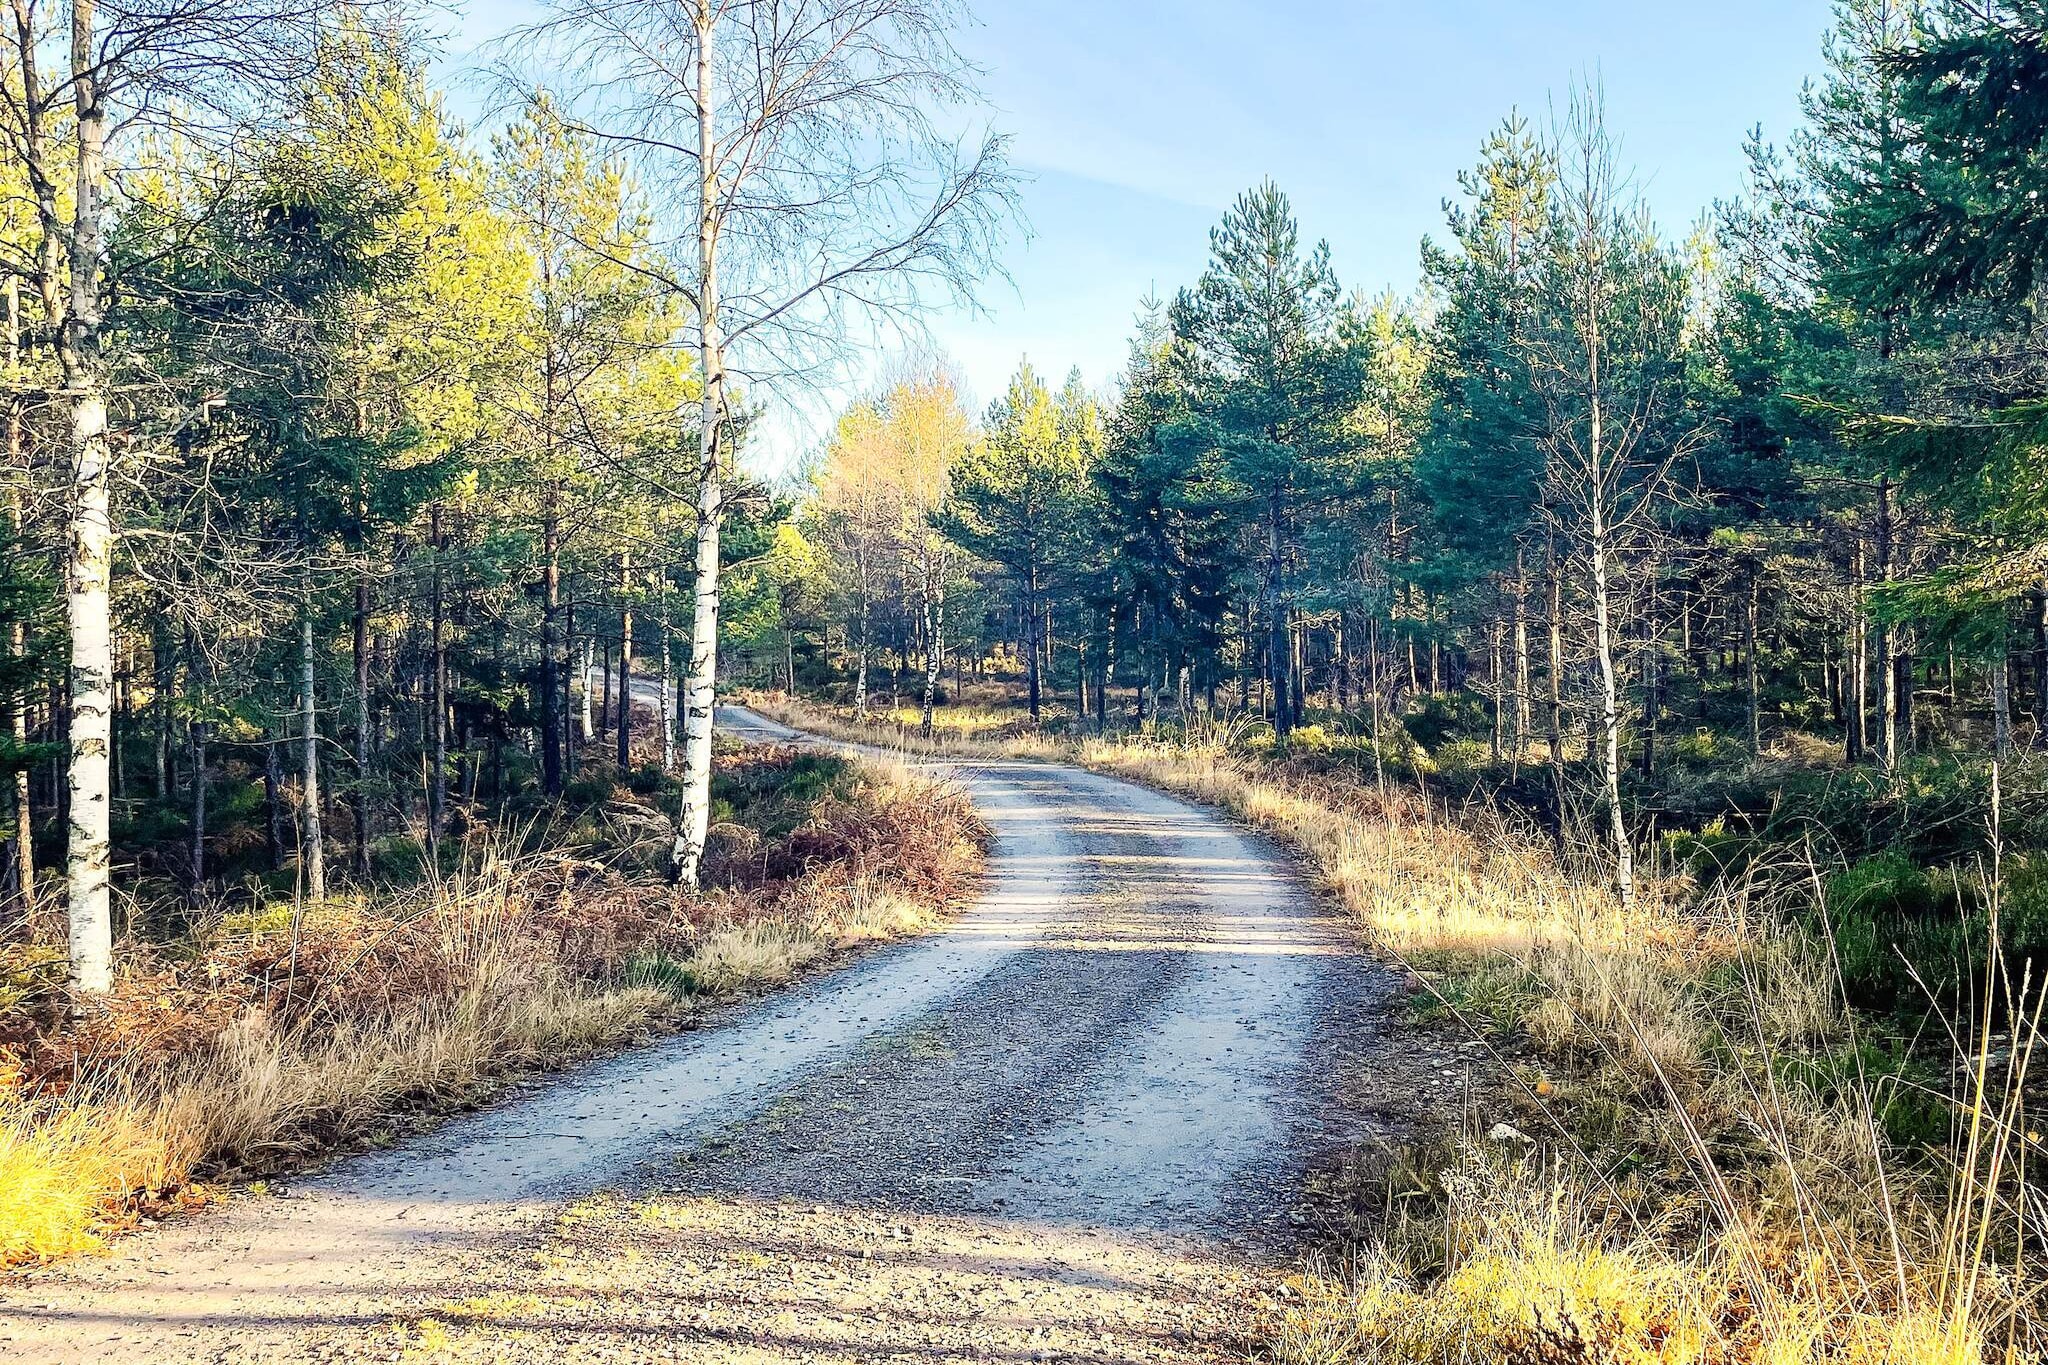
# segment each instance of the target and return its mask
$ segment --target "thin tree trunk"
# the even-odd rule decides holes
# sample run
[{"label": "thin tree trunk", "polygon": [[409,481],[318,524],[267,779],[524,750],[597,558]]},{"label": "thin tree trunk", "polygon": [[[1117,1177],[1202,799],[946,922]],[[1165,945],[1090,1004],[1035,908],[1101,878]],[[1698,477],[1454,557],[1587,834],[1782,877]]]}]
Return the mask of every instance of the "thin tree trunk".
[{"label": "thin tree trunk", "polygon": [[660,717],[662,752],[662,768],[665,773],[674,768],[676,755],[673,677],[672,673],[671,626],[668,603],[668,572],[664,569],[660,581],[659,632],[660,654]]},{"label": "thin tree trunk", "polygon": [[623,773],[631,768],[631,744],[633,713],[632,686],[634,616],[630,596],[632,590],[630,554],[622,558],[622,592],[625,596],[621,614],[620,674],[618,688],[618,726],[616,755],[618,766]]},{"label": "thin tree trunk", "polygon": [[448,662],[443,570],[444,544],[441,504],[435,503],[431,510],[430,532],[432,541],[431,608],[432,695],[430,725],[431,764],[427,821],[427,844],[430,855],[437,854],[444,826],[447,798]]},{"label": "thin tree trunk", "polygon": [[1660,651],[1660,631],[1653,620],[1642,668],[1641,738],[1638,759],[1641,773],[1646,777],[1654,776],[1658,769],[1664,674],[1664,663]]},{"label": "thin tree trunk", "polygon": [[1847,723],[1853,734],[1853,740],[1845,744],[1845,756],[1848,762],[1861,762],[1867,753],[1871,738],[1868,705],[1869,632],[1864,603],[1865,555],[1859,538],[1854,560],[1851,607],[1846,647],[1846,665],[1851,676],[1845,683],[1849,715]]},{"label": "thin tree trunk", "polygon": [[1528,632],[1528,616],[1527,603],[1529,585],[1523,550],[1518,546],[1516,554],[1516,581],[1513,595],[1515,676],[1514,681],[1515,708],[1514,741],[1514,764],[1519,765],[1526,753],[1531,733],[1531,699],[1530,688],[1531,666]]},{"label": "thin tree trunk", "polygon": [[540,698],[542,793],[551,798],[560,796],[564,787],[563,689],[566,685],[567,665],[566,644],[557,628],[560,609],[560,528],[551,503],[543,528],[543,552],[544,560],[542,593]]},{"label": "thin tree trunk", "polygon": [[857,632],[858,636],[854,706],[856,721],[866,721],[868,706],[868,679],[870,656],[871,612],[866,582],[866,571],[864,566],[858,570],[862,579],[857,606]]},{"label": "thin tree trunk", "polygon": [[1917,641],[1911,632],[1906,633],[1894,652],[1892,687],[1895,695],[1895,710],[1897,717],[1897,732],[1903,755],[1909,755],[1916,750],[1916,735],[1914,719],[1915,655]]},{"label": "thin tree trunk", "polygon": [[[1881,759],[1888,768],[1895,767],[1900,757],[1896,676],[1894,660],[1896,645],[1895,627],[1888,621],[1880,622],[1875,672],[1881,687],[1880,703],[1882,723]],[[1893,528],[1889,477],[1885,476],[1879,480],[1876,526],[1877,570],[1880,584],[1889,584],[1893,578]]]},{"label": "thin tree trunk", "polygon": [[1989,665],[1991,698],[1994,728],[1993,754],[2000,759],[2008,758],[2012,749],[2012,724],[2009,679],[2010,659],[2002,647],[1997,656]]},{"label": "thin tree trunk", "polygon": [[352,644],[355,714],[354,739],[355,779],[351,799],[355,827],[354,866],[358,878],[366,884],[371,874],[370,845],[372,834],[370,819],[369,783],[371,776],[371,754],[370,655],[368,629],[370,605],[370,588],[367,571],[358,569],[352,618]]},{"label": "thin tree trunk", "polygon": [[2048,747],[2048,579],[2044,579],[2036,592],[2032,616],[2033,644],[2032,656],[2034,695],[2034,726],[2033,747],[2040,748]]},{"label": "thin tree trunk", "polygon": [[1383,656],[1379,634],[1379,623],[1376,616],[1369,621],[1370,696],[1369,701],[1376,780],[1383,806],[1388,796],[1384,757],[1383,722],[1384,704]]},{"label": "thin tree trunk", "polygon": [[1346,633],[1347,611],[1340,607],[1336,614],[1332,636],[1333,685],[1335,708],[1340,716],[1348,715],[1351,709],[1352,682],[1351,673],[1351,661],[1347,648]]},{"label": "thin tree trunk", "polygon": [[1108,617],[1104,656],[1095,697],[1095,714],[1097,733],[1106,731],[1109,695],[1114,682],[1118,633],[1116,612],[1112,611]]},{"label": "thin tree trunk", "polygon": [[1306,681],[1308,666],[1307,631],[1290,606],[1289,613],[1290,621],[1289,625],[1290,647],[1289,672],[1290,679],[1289,702],[1293,721],[1298,727],[1305,713]]},{"label": "thin tree trunk", "polygon": [[301,646],[302,796],[301,872],[307,901],[318,903],[326,898],[325,850],[322,817],[316,694],[316,662],[314,629],[309,598],[301,622]]},{"label": "thin tree trunk", "polygon": [[170,732],[174,668],[160,623],[151,630],[152,668],[152,752],[154,767],[154,794],[159,801],[167,801],[171,798],[174,782]]},{"label": "thin tree trunk", "polygon": [[207,873],[205,852],[207,832],[207,725],[195,717],[188,722],[191,768],[190,824],[188,849],[189,875],[187,890],[188,905],[196,910],[204,904]]},{"label": "thin tree trunk", "polygon": [[[7,780],[10,794],[6,835],[11,845],[12,890],[24,914],[34,907],[36,871],[33,844],[33,812],[29,769],[25,766],[16,769]],[[9,477],[21,480],[10,487],[9,514],[14,541],[19,546],[24,532],[25,515],[24,498],[29,476],[24,457],[20,399],[10,402],[8,415]],[[26,749],[29,732],[29,706],[25,691],[10,701],[8,723],[12,742],[18,754]],[[10,369],[18,362],[18,284],[10,278],[8,292]],[[27,655],[26,625],[17,617],[10,625],[9,654],[18,661]]]},{"label": "thin tree trunk", "polygon": [[285,864],[286,851],[283,788],[285,783],[282,750],[285,740],[266,728],[263,736],[266,843],[270,867],[273,872],[281,871]]},{"label": "thin tree trunk", "polygon": [[1294,728],[1291,701],[1291,662],[1286,615],[1287,602],[1283,577],[1285,565],[1280,495],[1269,494],[1267,522],[1267,596],[1269,669],[1272,675],[1273,721],[1277,737],[1284,742]]},{"label": "thin tree trunk", "polygon": [[595,739],[597,730],[593,707],[598,694],[598,686],[593,676],[596,663],[595,641],[587,636],[583,642],[583,654],[581,662],[582,684],[581,690],[579,727],[582,740],[587,743]]},{"label": "thin tree trunk", "polygon": [[1504,727],[1503,668],[1503,625],[1496,619],[1490,632],[1491,656],[1491,690],[1492,694],[1490,752],[1492,763],[1499,764],[1503,758]]},{"label": "thin tree trunk", "polygon": [[[1564,751],[1563,662],[1562,608],[1563,604],[1562,573],[1553,549],[1549,556],[1550,600],[1548,625],[1549,643],[1548,687],[1549,693],[1547,742],[1559,800],[1563,800],[1565,788],[1564,775],[1565,756]],[[1563,819],[1563,809],[1560,803],[1559,816]]]},{"label": "thin tree trunk", "polygon": [[1750,575],[1749,592],[1745,601],[1742,645],[1745,662],[1745,684],[1748,743],[1751,754],[1761,754],[1761,718],[1758,617],[1760,609],[1760,574],[1753,569]]},{"label": "thin tree trunk", "polygon": [[1042,699],[1042,681],[1040,669],[1040,634],[1042,621],[1037,568],[1034,564],[1026,573],[1024,609],[1026,628],[1028,714],[1034,726],[1040,722]]},{"label": "thin tree trunk", "polygon": [[934,735],[935,721],[934,709],[943,663],[943,570],[935,561],[937,552],[926,546],[923,578],[923,600],[925,647],[925,674],[922,704],[921,732],[928,740]]},{"label": "thin tree trunk", "polygon": [[[1601,686],[1601,713],[1605,790],[1609,829],[1614,844],[1616,884],[1624,905],[1633,905],[1635,894],[1633,852],[1621,807],[1621,715],[1618,678],[1614,660],[1607,534],[1603,510],[1595,501],[1590,549],[1591,561],[1596,654]],[[1593,413],[1591,441],[1596,452],[1601,446],[1601,418],[1597,405]]]}]

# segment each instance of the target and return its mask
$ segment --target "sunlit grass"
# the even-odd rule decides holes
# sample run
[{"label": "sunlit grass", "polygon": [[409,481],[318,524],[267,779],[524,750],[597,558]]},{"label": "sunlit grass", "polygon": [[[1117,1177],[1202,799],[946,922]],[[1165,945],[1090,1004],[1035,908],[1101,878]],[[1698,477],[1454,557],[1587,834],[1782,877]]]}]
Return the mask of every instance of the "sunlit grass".
[{"label": "sunlit grass", "polygon": [[[438,994],[429,979],[397,978],[418,999],[350,1000],[290,1028],[275,1027],[255,1009],[204,1046],[147,1068],[119,1056],[98,1061],[59,1093],[35,1093],[15,1075],[0,1075],[0,1267],[91,1251],[140,1215],[186,1197],[195,1179],[287,1170],[318,1150],[380,1141],[408,1113],[443,1111],[473,1102],[510,1074],[547,1067],[625,1042],[686,1014],[701,1001],[772,989],[847,947],[920,931],[945,909],[932,887],[971,879],[978,838],[957,794],[896,764],[866,764],[867,798],[898,834],[929,846],[875,853],[881,863],[900,853],[925,865],[916,885],[866,857],[827,866],[782,888],[766,908],[745,897],[709,898],[708,919],[678,959],[638,953],[613,972],[593,977],[576,962],[540,953],[530,919],[549,907],[521,891],[533,868],[499,848],[478,849],[470,864],[395,903],[351,902],[322,907],[300,925],[344,933],[372,947],[400,920],[435,947],[428,957],[436,971],[460,972],[459,988]],[[290,918],[260,911],[222,919],[209,931],[237,942],[287,932]]]},{"label": "sunlit grass", "polygon": [[[1961,1056],[1954,1109],[1964,1120],[1947,1155],[1897,1151],[1881,1132],[1878,1084],[1851,1071],[1826,1092],[1785,1063],[1853,1053],[1854,1029],[1827,948],[1737,890],[1701,905],[1654,885],[1632,907],[1485,808],[1450,815],[1412,793],[1299,773],[1212,742],[1013,736],[993,745],[899,734],[891,740],[916,753],[1063,759],[1219,808],[1295,847],[1318,886],[1351,913],[1368,941],[1425,980],[1439,1012],[1526,1043],[1542,1070],[1509,1064],[1510,1088],[1473,1129],[1460,1126],[1429,1176],[1428,1198],[1401,1201],[1383,1239],[1345,1273],[1314,1278],[1270,1345],[1277,1359],[1295,1362],[1684,1362],[1957,1365],[1994,1358],[1993,1339],[2029,1360],[2043,1336],[2026,1249],[2041,1233],[2022,1179],[2029,1023],[2004,1073]],[[782,702],[776,717],[801,728],[872,742],[879,729]],[[1528,1146],[1504,1152],[1485,1133],[1505,1113],[1532,1136]],[[2037,990],[2014,1013],[2040,1010]]]}]

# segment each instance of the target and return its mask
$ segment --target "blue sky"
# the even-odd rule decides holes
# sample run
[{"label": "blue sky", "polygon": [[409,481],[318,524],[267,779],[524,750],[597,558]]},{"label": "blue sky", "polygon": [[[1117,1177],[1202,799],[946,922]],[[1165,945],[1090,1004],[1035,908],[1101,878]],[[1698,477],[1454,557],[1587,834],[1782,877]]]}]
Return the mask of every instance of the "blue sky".
[{"label": "blue sky", "polygon": [[[1638,186],[1669,230],[1683,231],[1703,208],[1740,187],[1743,134],[1759,122],[1777,142],[1797,123],[1800,82],[1818,71],[1827,0],[1522,0],[1031,0],[981,0],[960,45],[983,68],[997,126],[1013,135],[1027,225],[1004,254],[1011,281],[987,286],[984,316],[942,315],[931,326],[979,401],[998,393],[1022,355],[1055,380],[1076,364],[1092,385],[1108,383],[1122,364],[1137,302],[1150,289],[1165,297],[1201,272],[1209,229],[1239,192],[1270,174],[1293,199],[1306,238],[1326,238],[1347,287],[1412,289],[1421,236],[1442,230],[1441,203],[1485,136],[1513,106],[1540,122],[1576,81],[1597,76]],[[524,0],[473,0],[450,42],[456,52],[504,27]],[[770,434],[778,446],[803,442],[801,425]],[[788,450],[761,452],[773,466],[789,458]]]}]

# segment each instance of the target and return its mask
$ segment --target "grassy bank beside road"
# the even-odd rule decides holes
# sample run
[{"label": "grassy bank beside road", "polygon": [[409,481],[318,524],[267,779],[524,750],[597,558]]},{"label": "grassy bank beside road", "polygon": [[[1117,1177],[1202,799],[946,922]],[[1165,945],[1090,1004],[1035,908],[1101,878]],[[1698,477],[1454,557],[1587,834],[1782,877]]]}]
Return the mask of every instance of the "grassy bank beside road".
[{"label": "grassy bank beside road", "polygon": [[897,766],[791,749],[733,751],[719,757],[716,845],[702,894],[667,887],[660,871],[667,829],[662,784],[592,779],[594,799],[547,829],[478,828],[442,869],[426,869],[411,883],[316,904],[258,903],[207,914],[123,945],[121,978],[107,1002],[76,1018],[63,1010],[61,925],[39,925],[0,955],[0,1265],[47,1260],[98,1246],[111,1231],[204,1199],[219,1181],[292,1171],[327,1150],[387,1141],[425,1116],[478,1104],[505,1080],[686,1023],[708,1003],[774,987],[850,947],[923,929],[974,888],[986,833],[959,792]]},{"label": "grassy bank beside road", "polygon": [[1064,759],[1217,807],[1295,847],[1318,884],[1349,911],[1367,942],[1414,972],[1417,1013],[1453,1016],[1489,1042],[1504,1084],[1397,1162],[1371,1240],[1344,1250],[1348,1273],[1312,1276],[1269,1347],[1286,1361],[1744,1361],[1966,1362],[2034,1350],[2042,1327],[2031,1273],[2036,1234],[2023,1182],[2032,1142],[2024,1110],[2030,1025],[2003,1042],[1957,1018],[1952,1066],[1933,1077],[1890,1069],[1845,997],[1832,943],[1756,884],[1726,883],[1707,892],[1674,877],[1627,906],[1550,844],[1483,802],[1456,806],[1225,736],[959,738],[924,746],[914,732],[772,697],[760,708],[801,729],[952,753]]}]

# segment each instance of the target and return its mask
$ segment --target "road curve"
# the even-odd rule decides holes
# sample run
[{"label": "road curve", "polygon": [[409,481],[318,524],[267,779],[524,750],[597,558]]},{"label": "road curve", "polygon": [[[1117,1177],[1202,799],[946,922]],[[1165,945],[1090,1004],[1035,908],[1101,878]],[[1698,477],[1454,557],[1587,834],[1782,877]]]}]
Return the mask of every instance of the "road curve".
[{"label": "road curve", "polygon": [[[700,1028],[581,1067],[384,1152],[350,1159],[289,1189],[127,1239],[108,1260],[74,1264],[0,1286],[0,1356],[12,1361],[367,1360],[454,1340],[485,1358],[555,1360],[603,1341],[607,1359],[976,1359],[998,1349],[1029,1359],[1215,1359],[1232,1348],[1224,1300],[1246,1290],[1257,1251],[1282,1244],[1297,1181],[1337,1097],[1333,1050],[1375,1016],[1385,983],[1266,845],[1194,806],[1124,782],[1061,765],[987,761],[954,769],[996,836],[985,894],[942,932],[882,948]],[[724,709],[721,728],[755,741],[803,738],[751,712]],[[606,1312],[592,1315],[590,1283],[610,1278]]]}]

